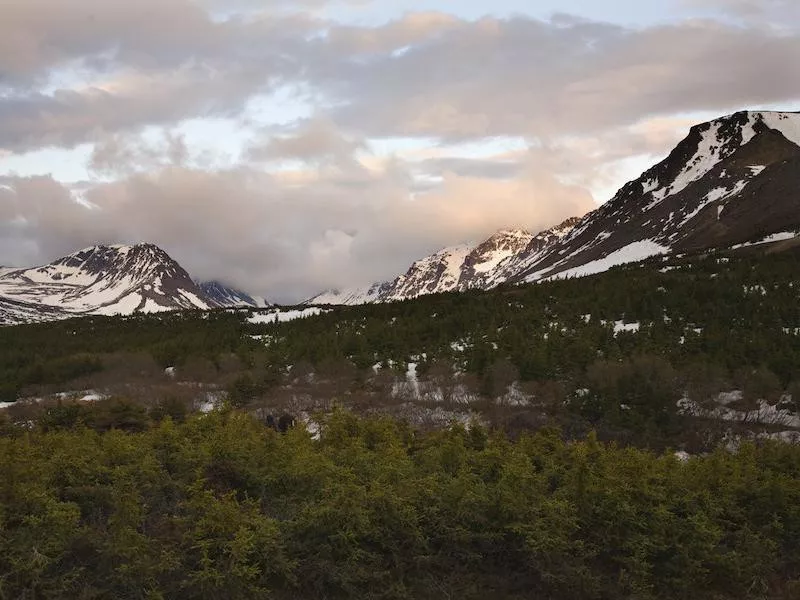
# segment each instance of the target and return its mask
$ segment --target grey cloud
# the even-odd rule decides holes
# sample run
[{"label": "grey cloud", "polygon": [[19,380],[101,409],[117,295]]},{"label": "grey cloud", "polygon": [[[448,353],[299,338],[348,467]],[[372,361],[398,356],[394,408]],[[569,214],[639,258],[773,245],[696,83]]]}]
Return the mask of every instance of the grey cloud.
[{"label": "grey cloud", "polygon": [[[376,172],[354,164],[304,171],[297,181],[249,167],[212,172],[173,165],[152,173],[139,173],[115,182],[99,184],[84,192],[85,199],[97,208],[89,209],[74,201],[66,187],[48,178],[7,178],[4,183],[13,189],[0,193],[0,214],[3,218],[2,238],[15,243],[1,246],[0,263],[34,264],[98,241],[151,241],[164,247],[197,277],[224,279],[249,290],[285,301],[296,301],[328,287],[361,284],[396,275],[413,260],[444,245],[480,239],[500,227],[516,224],[533,228],[548,226],[567,216],[584,212],[592,206],[591,197],[582,189],[563,185],[548,175],[530,170],[519,180],[493,183],[479,178],[447,175],[443,185],[410,199],[413,182],[408,165],[394,160]],[[486,214],[487,202],[491,202],[492,213]]]},{"label": "grey cloud", "polygon": [[[265,48],[273,52],[291,47],[297,37],[316,29],[320,24],[312,16],[299,13],[263,15],[249,19],[215,20],[201,3],[190,0],[141,0],[134,2],[122,0],[5,0],[0,9],[0,85],[21,85],[27,82],[46,81],[53,68],[70,67],[91,71],[120,68],[167,69],[180,67],[192,61],[199,63],[235,62],[241,58],[262,58]],[[274,4],[266,0],[262,4],[265,9]]]},{"label": "grey cloud", "polygon": [[217,22],[191,0],[145,0],[135,3],[112,0],[77,0],[68,3],[51,0],[12,0],[0,7],[0,148],[20,152],[48,145],[68,147],[95,139],[94,135],[136,130],[146,125],[172,124],[187,118],[209,116],[240,116],[250,97],[268,92],[304,70],[298,62],[307,44],[304,37],[324,26],[324,22],[304,14],[274,15]]},{"label": "grey cloud", "polygon": [[429,159],[418,162],[417,171],[423,176],[438,177],[444,172],[449,172],[464,177],[470,177],[494,179],[512,179],[520,175],[524,168],[524,164],[518,159],[509,158],[505,159],[492,159],[449,157]]},{"label": "grey cloud", "polygon": [[190,153],[184,135],[164,131],[159,141],[150,144],[139,136],[128,136],[117,134],[107,136],[99,141],[94,145],[90,160],[89,167],[92,172],[109,177],[127,175],[143,171],[153,171],[169,166],[179,166],[186,165],[190,157]]},{"label": "grey cloud", "polygon": [[687,8],[711,8],[744,18],[757,20],[766,19],[771,20],[776,19],[784,23],[794,15],[800,15],[800,7],[795,0],[682,0],[681,4]]},{"label": "grey cloud", "polygon": [[794,76],[800,56],[800,36],[780,34],[760,28],[735,27],[707,21],[630,30],[612,25],[584,22],[563,25],[520,18],[463,23],[427,43],[420,44],[399,55],[387,54],[369,61],[343,63],[335,70],[328,65],[313,77],[323,91],[342,104],[334,114],[337,121],[351,127],[358,125],[371,135],[437,136],[451,141],[494,135],[525,135],[537,137],[587,133],[637,122],[646,117],[684,111],[717,110],[721,112],[757,103],[789,101],[800,97],[800,77]]},{"label": "grey cloud", "polygon": [[21,152],[43,146],[58,146],[69,147],[94,140],[101,134],[137,130],[146,125],[169,125],[191,117],[238,115],[251,94],[268,89],[269,81],[267,74],[244,67],[232,68],[226,71],[201,68],[185,69],[168,74],[159,74],[152,77],[145,74],[122,74],[106,88],[91,88],[78,91],[60,90],[51,95],[39,93],[0,96],[0,148]]},{"label": "grey cloud", "polygon": [[210,51],[220,38],[219,30],[200,7],[187,0],[142,0],[136,3],[119,0],[73,0],[69,2],[55,2],[51,0],[5,0],[0,21],[0,81],[23,81],[33,78],[41,78],[52,67],[68,65],[71,61],[104,54],[115,60],[163,64],[172,56],[184,57],[187,52],[195,55],[204,47]]},{"label": "grey cloud", "polygon": [[[217,114],[240,115],[250,98],[285,86],[310,90],[309,99],[323,118],[361,137],[413,136],[455,141],[498,135],[521,135],[539,139],[570,134],[587,134],[627,125],[648,117],[686,111],[738,109],[753,104],[789,101],[800,97],[800,77],[793,76],[800,61],[800,36],[758,27],[736,27],[706,20],[638,29],[559,16],[545,22],[522,17],[471,22],[440,13],[414,13],[376,28],[339,25],[303,14],[279,14],[217,22],[188,0],[146,0],[145,6],[119,3],[119,15],[98,0],[76,0],[76,15],[99,15],[78,35],[75,15],[59,26],[62,3],[53,3],[47,20],[33,19],[21,0],[14,0],[21,15],[0,23],[0,38],[7,47],[5,71],[20,75],[49,71],[66,60],[107,61],[107,86],[45,94],[22,87],[0,97],[0,147],[20,151],[45,144],[70,145],[93,139],[93,134],[133,130],[146,124],[168,124],[192,117]],[[252,148],[254,157],[274,154],[281,141]],[[15,37],[10,22],[31,33]],[[43,12],[48,0],[32,0]],[[127,87],[114,86],[116,81],[129,82]]]},{"label": "grey cloud", "polygon": [[367,142],[363,137],[344,134],[333,122],[324,118],[316,118],[296,123],[289,133],[276,135],[274,129],[268,129],[263,139],[255,142],[245,151],[248,160],[257,161],[300,160],[310,162],[318,162],[347,160],[356,150],[367,148]]}]

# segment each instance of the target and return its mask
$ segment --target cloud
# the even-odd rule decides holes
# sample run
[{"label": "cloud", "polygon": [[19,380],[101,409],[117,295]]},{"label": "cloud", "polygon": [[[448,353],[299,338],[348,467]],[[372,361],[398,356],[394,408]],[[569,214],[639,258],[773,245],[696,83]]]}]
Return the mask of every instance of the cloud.
[{"label": "cloud", "polygon": [[148,125],[171,125],[192,117],[235,114],[242,109],[249,95],[259,88],[260,79],[248,79],[241,73],[232,74],[193,69],[174,73],[171,78],[139,76],[122,77],[103,86],[79,90],[59,90],[51,95],[39,93],[25,95],[0,97],[0,148],[20,152],[45,146],[72,147],[85,142],[97,141],[99,137],[121,132],[139,131]]},{"label": "cloud", "polygon": [[117,0],[72,0],[68,3],[50,0],[6,0],[3,4],[3,17],[0,24],[0,83],[19,83],[46,79],[51,68],[68,65],[73,61],[85,61],[94,68],[111,67],[119,64],[152,65],[164,66],[181,62],[186,55],[211,56],[223,40],[223,30],[213,23],[206,12],[190,0],[144,0],[134,3]]},{"label": "cloud", "polygon": [[725,111],[758,103],[792,101],[800,97],[800,78],[791,76],[800,57],[800,35],[782,35],[760,28],[736,27],[710,21],[694,21],[634,30],[608,24],[579,21],[571,24],[551,23],[521,17],[464,22],[398,55],[390,53],[364,61],[352,61],[316,72],[313,79],[324,93],[339,102],[333,117],[347,127],[360,126],[368,136],[432,136],[451,141],[498,135],[554,136],[595,132],[632,124],[647,117],[699,110]]},{"label": "cloud", "polygon": [[190,152],[185,139],[185,135],[164,131],[160,139],[154,142],[145,139],[141,136],[136,137],[117,134],[108,136],[100,140],[94,145],[89,164],[90,170],[102,176],[111,177],[131,174],[144,171],[154,171],[170,166],[186,165],[189,159]]},{"label": "cloud", "polygon": [[67,3],[50,0],[14,0],[3,5],[3,17],[0,21],[0,148],[21,152],[43,146],[71,147],[94,139],[96,135],[138,131],[148,125],[171,125],[190,118],[241,115],[251,97],[269,93],[282,86],[289,76],[302,72],[301,60],[306,36],[324,26],[322,21],[304,14],[279,14],[256,18],[216,21],[191,0],[143,0],[142,4],[110,0],[77,0]]},{"label": "cloud", "polygon": [[[481,239],[501,227],[517,224],[538,230],[592,207],[591,196],[583,189],[567,185],[527,165],[520,179],[488,179],[445,172],[443,186],[416,194],[410,164],[395,158],[375,162],[376,166],[367,167],[353,161],[292,173],[268,173],[250,166],[211,172],[179,165],[133,174],[116,181],[94,185],[82,194],[90,209],[75,201],[68,188],[48,178],[5,178],[0,196],[0,215],[3,219],[2,239],[15,241],[3,249],[5,263],[38,264],[97,241],[152,241],[162,246],[199,278],[218,278],[283,301],[295,301],[312,295],[325,287],[361,284],[393,276],[414,260],[445,245]],[[106,151],[114,160],[138,147],[123,143]]]},{"label": "cloud", "polygon": [[[624,171],[620,165],[632,156],[656,158],[669,152],[697,111],[724,113],[754,105],[799,101],[800,34],[774,23],[779,10],[795,15],[795,3],[784,0],[680,0],[693,11],[710,9],[722,15],[633,28],[560,14],[547,21],[525,16],[468,20],[444,12],[420,11],[393,18],[378,26],[336,22],[326,1],[244,0],[232,4],[216,0],[5,0],[0,21],[0,155],[91,143],[90,180],[73,189],[48,177],[0,177],[0,263],[40,264],[91,243],[152,241],[162,246],[198,277],[220,279],[281,300],[296,300],[327,287],[339,287],[392,277],[418,258],[445,245],[480,239],[503,227],[544,228],[596,206],[588,190],[612,187]],[[181,126],[187,121],[222,116],[251,137],[234,166],[209,166],[200,158],[205,150]],[[309,117],[291,122],[277,113],[300,101]],[[515,139],[514,150],[494,152],[490,141]],[[429,144],[421,155],[402,149]]]},{"label": "cloud", "polygon": [[257,141],[246,149],[246,158],[252,161],[261,162],[296,160],[314,163],[348,160],[357,150],[366,148],[367,142],[363,137],[344,134],[332,121],[322,117],[301,121],[293,126],[290,134],[276,135],[274,129],[270,129]]},{"label": "cloud", "polygon": [[795,0],[682,0],[681,4],[686,8],[706,8],[715,9],[725,14],[731,14],[741,18],[760,21],[777,21],[783,23],[789,23],[792,17],[800,14],[800,7]]},{"label": "cloud", "polygon": [[[275,12],[217,21],[197,3],[186,0],[145,0],[144,7],[117,1],[77,0],[68,5],[52,0],[13,0],[0,26],[0,86],[5,80],[10,91],[0,96],[0,148],[20,152],[44,145],[71,146],[96,139],[94,135],[136,131],[147,125],[170,126],[185,119],[220,115],[244,118],[249,101],[285,90],[303,90],[318,116],[360,137],[429,137],[451,142],[506,135],[540,138],[600,132],[651,117],[704,109],[725,112],[750,105],[795,101],[800,95],[800,78],[791,76],[800,58],[800,35],[760,27],[699,20],[635,29],[560,15],[547,22],[522,16],[471,21],[436,12],[411,13],[377,27],[345,25],[308,14]],[[751,3],[735,4],[741,12]]]}]

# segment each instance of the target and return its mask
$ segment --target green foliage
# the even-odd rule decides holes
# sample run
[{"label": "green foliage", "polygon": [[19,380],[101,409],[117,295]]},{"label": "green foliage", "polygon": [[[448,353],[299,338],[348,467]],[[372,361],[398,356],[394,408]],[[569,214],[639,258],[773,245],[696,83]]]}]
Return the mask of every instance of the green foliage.
[{"label": "green foliage", "polygon": [[365,420],[339,410],[324,418],[318,442],[300,427],[283,436],[237,412],[216,412],[177,424],[167,417],[142,432],[95,431],[81,425],[0,438],[0,598],[387,598],[546,598],[655,600],[789,598],[800,576],[800,448],[783,445],[743,446],[737,454],[718,452],[682,463],[671,456],[599,443],[594,435],[578,443],[565,443],[552,429],[512,441],[475,425],[423,434],[389,418]]}]

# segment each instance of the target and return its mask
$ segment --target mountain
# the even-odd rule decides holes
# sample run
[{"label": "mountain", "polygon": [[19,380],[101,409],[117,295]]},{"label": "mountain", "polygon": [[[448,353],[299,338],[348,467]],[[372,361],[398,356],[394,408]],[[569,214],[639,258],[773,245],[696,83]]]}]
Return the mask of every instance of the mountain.
[{"label": "mountain", "polygon": [[692,127],[668,157],[622,187],[612,199],[583,217],[570,219],[560,225],[535,235],[522,230],[503,230],[478,245],[447,248],[414,263],[407,273],[392,281],[361,290],[326,292],[307,301],[313,304],[354,304],[408,299],[423,294],[466,289],[488,289],[507,282],[534,282],[549,278],[578,276],[601,272],[619,264],[638,261],[658,254],[693,253],[712,248],[725,248],[767,240],[787,240],[800,230],[800,113],[743,111]]},{"label": "mountain", "polygon": [[87,314],[107,315],[157,312],[181,309],[209,309],[216,305],[192,280],[186,271],[160,248],[151,244],[98,246],[89,247],[42,266],[26,269],[3,269],[0,273],[0,324],[43,321]]},{"label": "mountain", "polygon": [[584,275],[603,271],[614,265],[641,260],[653,255],[673,253],[692,253],[711,248],[723,248],[759,240],[773,234],[790,234],[800,229],[800,113],[741,112],[692,127],[689,133],[665,159],[622,188],[611,200],[582,218],[568,235],[542,255],[523,262],[517,272],[509,274],[507,280],[532,282],[546,278]]},{"label": "mountain", "polygon": [[577,218],[571,218],[557,226],[534,235],[524,229],[503,229],[479,244],[467,244],[445,248],[412,264],[406,273],[389,282],[378,283],[366,288],[357,288],[339,291],[331,290],[307,300],[307,304],[329,304],[348,305],[403,300],[427,294],[474,289],[485,289],[493,286],[500,277],[501,269],[509,260],[529,252],[540,252],[566,235],[577,222]]},{"label": "mountain", "polygon": [[234,288],[225,285],[217,281],[208,281],[206,282],[196,282],[198,287],[204,294],[206,299],[215,307],[226,308],[249,307],[263,308],[271,305],[264,298],[250,295]]},{"label": "mountain", "polygon": [[304,304],[335,305],[355,305],[372,303],[381,301],[391,288],[393,282],[379,282],[368,287],[360,288],[336,289],[331,289],[321,293],[305,301]]}]

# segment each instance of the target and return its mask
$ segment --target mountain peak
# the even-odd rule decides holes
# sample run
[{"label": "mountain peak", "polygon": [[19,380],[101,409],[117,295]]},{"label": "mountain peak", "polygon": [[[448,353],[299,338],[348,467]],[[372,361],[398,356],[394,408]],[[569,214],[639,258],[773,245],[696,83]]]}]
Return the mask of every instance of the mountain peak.
[{"label": "mountain peak", "polygon": [[667,158],[650,168],[637,179],[628,183],[609,201],[585,216],[554,251],[531,264],[515,280],[533,281],[566,273],[598,272],[616,264],[644,259],[646,254],[696,250],[745,242],[757,234],[769,235],[799,223],[800,217],[795,193],[786,192],[799,189],[796,163],[800,161],[800,113],[741,111],[693,127]]},{"label": "mountain peak", "polygon": [[51,318],[55,315],[62,318],[78,314],[130,314],[136,312],[158,312],[177,309],[209,308],[213,305],[191,279],[186,271],[162,249],[150,242],[132,245],[94,245],[62,257],[48,264],[28,269],[17,269],[0,273],[0,294],[5,300],[33,308],[25,311],[25,318],[35,309]]},{"label": "mountain peak", "polygon": [[218,281],[207,281],[203,282],[196,282],[198,287],[202,290],[209,302],[216,307],[264,307],[269,306],[265,299],[252,296],[242,291]]},{"label": "mountain peak", "polygon": [[498,238],[518,238],[531,237],[532,235],[527,229],[521,228],[504,228],[495,232],[489,239]]}]

